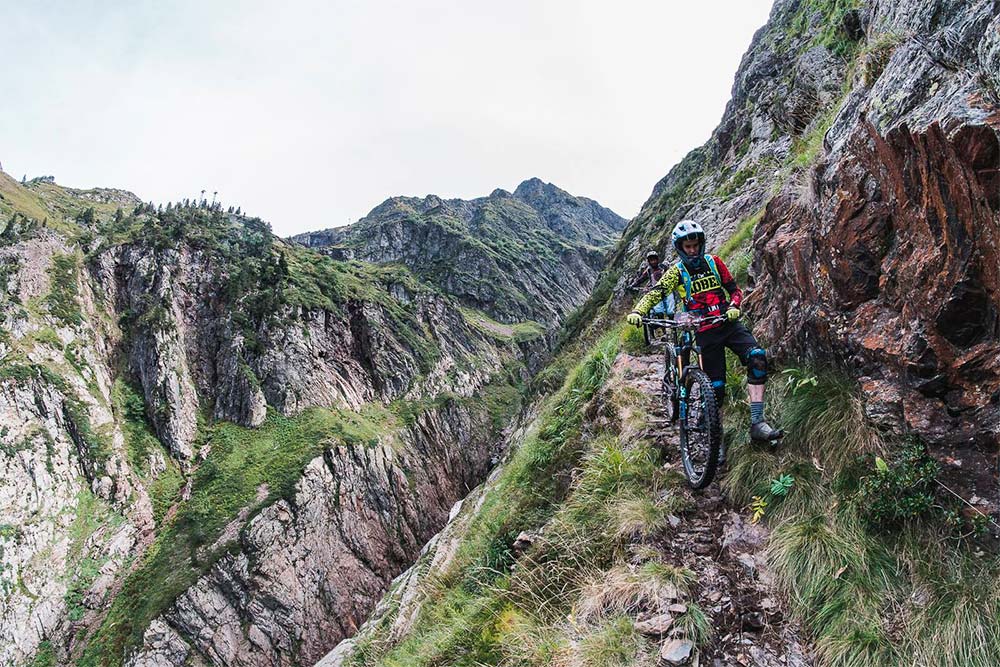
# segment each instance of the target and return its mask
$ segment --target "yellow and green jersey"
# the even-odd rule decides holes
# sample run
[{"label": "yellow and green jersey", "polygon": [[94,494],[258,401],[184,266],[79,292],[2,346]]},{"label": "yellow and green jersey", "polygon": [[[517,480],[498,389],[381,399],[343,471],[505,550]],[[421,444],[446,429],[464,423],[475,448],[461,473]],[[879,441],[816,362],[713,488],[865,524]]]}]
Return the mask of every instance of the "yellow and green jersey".
[{"label": "yellow and green jersey", "polygon": [[730,306],[738,307],[742,300],[743,294],[732,275],[721,258],[713,255],[705,255],[705,261],[701,262],[701,268],[691,272],[681,263],[675,264],[665,271],[659,282],[635,304],[634,310],[645,317],[653,307],[668,295],[675,292],[683,310],[695,312],[705,317],[723,315]]}]

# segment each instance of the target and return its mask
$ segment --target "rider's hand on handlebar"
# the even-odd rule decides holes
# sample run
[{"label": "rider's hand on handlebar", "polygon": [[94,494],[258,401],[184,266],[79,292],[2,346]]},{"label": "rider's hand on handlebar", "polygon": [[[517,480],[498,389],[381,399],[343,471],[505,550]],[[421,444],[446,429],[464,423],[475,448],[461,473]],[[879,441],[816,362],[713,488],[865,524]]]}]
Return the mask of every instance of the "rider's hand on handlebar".
[{"label": "rider's hand on handlebar", "polygon": [[633,311],[627,315],[626,319],[628,323],[632,325],[637,327],[641,326],[642,322],[642,316],[637,312]]},{"label": "rider's hand on handlebar", "polygon": [[738,319],[742,313],[738,308],[732,307],[727,310],[725,315],[728,320],[731,321]]}]

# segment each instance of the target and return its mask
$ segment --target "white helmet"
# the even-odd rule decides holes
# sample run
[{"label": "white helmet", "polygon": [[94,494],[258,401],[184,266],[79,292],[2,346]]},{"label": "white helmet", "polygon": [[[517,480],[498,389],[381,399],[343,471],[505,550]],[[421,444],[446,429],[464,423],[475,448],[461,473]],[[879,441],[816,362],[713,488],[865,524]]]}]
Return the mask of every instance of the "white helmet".
[{"label": "white helmet", "polygon": [[[673,245],[679,257],[689,269],[696,269],[700,267],[705,250],[706,240],[705,232],[699,223],[691,220],[682,220],[675,225],[671,235]],[[694,255],[687,255],[680,244],[685,240],[697,240],[699,244],[698,252]]]}]

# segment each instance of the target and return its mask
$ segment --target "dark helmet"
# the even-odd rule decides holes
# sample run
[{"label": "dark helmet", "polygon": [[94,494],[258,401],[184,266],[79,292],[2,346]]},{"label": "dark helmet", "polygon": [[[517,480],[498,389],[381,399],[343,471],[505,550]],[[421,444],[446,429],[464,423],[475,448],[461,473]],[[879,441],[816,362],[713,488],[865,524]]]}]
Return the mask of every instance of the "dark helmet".
[{"label": "dark helmet", "polygon": [[[691,220],[682,220],[674,226],[671,236],[673,245],[679,257],[689,270],[697,270],[701,268],[705,251],[706,239],[705,233],[700,224]],[[688,255],[683,251],[681,243],[686,240],[698,240],[699,246],[696,255]]]}]

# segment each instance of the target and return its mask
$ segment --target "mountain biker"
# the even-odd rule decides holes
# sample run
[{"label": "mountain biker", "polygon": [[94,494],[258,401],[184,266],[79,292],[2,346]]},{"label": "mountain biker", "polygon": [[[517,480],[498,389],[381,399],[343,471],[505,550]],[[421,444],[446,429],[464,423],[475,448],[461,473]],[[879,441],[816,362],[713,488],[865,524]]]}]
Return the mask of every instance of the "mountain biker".
[{"label": "mountain biker", "polygon": [[632,289],[644,288],[647,290],[655,287],[662,276],[663,271],[658,252],[654,250],[650,250],[646,255],[646,265],[641,268],[636,277],[630,285]]},{"label": "mountain biker", "polygon": [[706,237],[703,229],[696,221],[682,220],[672,229],[672,243],[681,261],[666,270],[656,286],[641,298],[626,319],[630,324],[640,326],[642,318],[666,295],[676,292],[681,309],[704,317],[725,316],[725,321],[703,325],[695,335],[700,348],[703,368],[711,380],[720,409],[725,397],[725,379],[726,375],[725,348],[732,350],[746,368],[751,412],[750,437],[758,441],[774,441],[782,437],[783,432],[770,426],[764,418],[764,387],[768,373],[766,351],[760,347],[750,330],[737,320],[741,314],[742,291],[721,258],[705,253]]},{"label": "mountain biker", "polygon": [[[649,250],[646,256],[646,264],[637,274],[630,286],[633,289],[643,289],[644,292],[648,292],[656,287],[663,275],[664,269],[660,261],[659,253],[655,250]],[[673,314],[675,308],[674,295],[671,293],[652,307],[652,313],[668,317]]]}]

